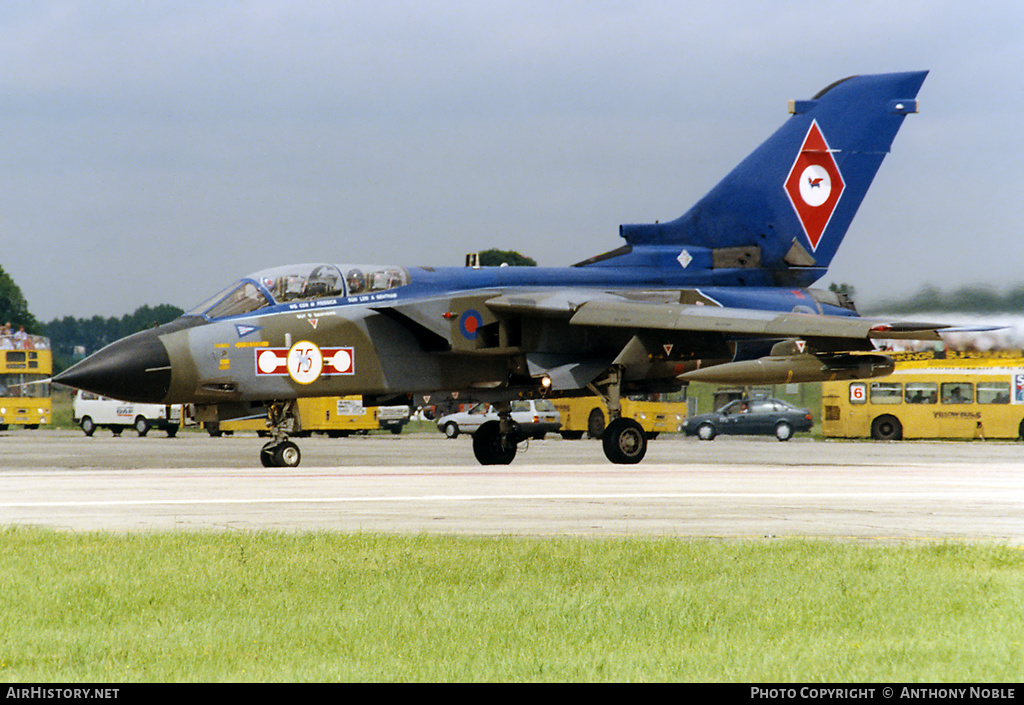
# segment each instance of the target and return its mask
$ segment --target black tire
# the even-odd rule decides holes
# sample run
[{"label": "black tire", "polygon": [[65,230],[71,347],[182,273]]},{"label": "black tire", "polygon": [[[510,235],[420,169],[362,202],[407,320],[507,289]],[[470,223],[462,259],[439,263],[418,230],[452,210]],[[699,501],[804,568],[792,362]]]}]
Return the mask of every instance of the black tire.
[{"label": "black tire", "polygon": [[260,455],[261,464],[265,467],[274,467],[274,443],[267,443],[261,448]]},{"label": "black tire", "polygon": [[517,452],[517,434],[511,434],[505,437],[501,433],[499,421],[488,421],[481,425],[479,429],[473,434],[473,448],[476,459],[483,465],[509,465],[514,459]]},{"label": "black tire", "polygon": [[579,440],[583,438],[584,432],[582,431],[561,431],[560,434],[564,440]]},{"label": "black tire", "polygon": [[286,440],[279,443],[270,442],[264,445],[260,452],[260,458],[261,462],[264,467],[297,467],[301,459],[301,453],[297,445],[290,441]]},{"label": "black tire", "polygon": [[144,437],[150,429],[150,423],[143,415],[136,418],[134,424],[134,428],[140,437]]},{"label": "black tire", "polygon": [[96,429],[96,425],[90,417],[87,416],[82,418],[80,425],[84,433],[88,437],[92,437],[94,434]]},{"label": "black tire", "polygon": [[697,436],[700,440],[709,441],[713,440],[717,436],[717,431],[713,424],[705,422],[700,425],[697,430]]},{"label": "black tire", "polygon": [[901,423],[895,416],[889,415],[883,415],[873,420],[871,427],[871,435],[873,439],[889,441],[902,440],[902,435],[903,431]]},{"label": "black tire", "polygon": [[593,439],[597,439],[601,438],[606,428],[606,424],[604,415],[600,408],[595,408],[590,413],[588,417],[587,436]]},{"label": "black tire", "polygon": [[458,425],[453,421],[449,421],[443,426],[442,430],[446,437],[450,439],[454,439],[458,437],[459,433],[460,433]]},{"label": "black tire", "polygon": [[286,441],[279,444],[274,451],[274,458],[276,467],[297,467],[301,460],[301,453],[297,445],[290,441]]},{"label": "black tire", "polygon": [[179,425],[171,424],[166,429],[167,436],[170,438],[175,438],[179,429]]},{"label": "black tire", "polygon": [[775,436],[781,443],[791,439],[794,433],[792,425],[785,421],[779,421],[775,427]]},{"label": "black tire", "polygon": [[640,462],[645,455],[647,447],[646,435],[641,425],[633,419],[619,418],[612,421],[604,431],[602,438],[603,449],[608,460],[617,464],[635,464]]}]

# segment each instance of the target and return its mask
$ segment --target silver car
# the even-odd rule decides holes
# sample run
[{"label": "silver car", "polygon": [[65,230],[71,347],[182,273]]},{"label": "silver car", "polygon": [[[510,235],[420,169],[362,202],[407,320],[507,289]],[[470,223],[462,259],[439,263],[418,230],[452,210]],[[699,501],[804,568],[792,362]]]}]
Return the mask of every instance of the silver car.
[{"label": "silver car", "polygon": [[[561,426],[560,414],[551,401],[544,399],[535,400],[517,400],[511,402],[512,417],[524,435],[533,438],[539,439],[549,432],[557,432]],[[461,433],[474,434],[483,423],[500,418],[492,405],[481,402],[467,411],[454,413],[440,417],[437,421],[438,428],[449,438],[456,438]]]}]

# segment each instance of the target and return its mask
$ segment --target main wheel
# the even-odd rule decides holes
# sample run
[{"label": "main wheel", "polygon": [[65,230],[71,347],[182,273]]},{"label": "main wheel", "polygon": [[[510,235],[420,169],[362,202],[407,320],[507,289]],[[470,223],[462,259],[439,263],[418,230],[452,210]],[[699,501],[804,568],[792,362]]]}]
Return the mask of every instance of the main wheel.
[{"label": "main wheel", "polygon": [[625,418],[619,418],[612,421],[604,431],[602,438],[603,448],[606,456],[611,462],[619,464],[635,464],[640,462],[646,454],[647,442],[646,436],[641,425],[633,419]]},{"label": "main wheel", "polygon": [[793,435],[793,428],[787,421],[780,421],[775,428],[775,436],[780,441],[788,441]]},{"label": "main wheel", "polygon": [[509,465],[516,456],[518,434],[514,433],[505,435],[501,434],[500,421],[488,421],[481,425],[473,436],[473,448],[475,457],[483,465]]},{"label": "main wheel", "polygon": [[872,422],[871,431],[872,438],[879,440],[902,440],[902,426],[899,420],[895,416],[889,415],[884,415],[877,418]]}]

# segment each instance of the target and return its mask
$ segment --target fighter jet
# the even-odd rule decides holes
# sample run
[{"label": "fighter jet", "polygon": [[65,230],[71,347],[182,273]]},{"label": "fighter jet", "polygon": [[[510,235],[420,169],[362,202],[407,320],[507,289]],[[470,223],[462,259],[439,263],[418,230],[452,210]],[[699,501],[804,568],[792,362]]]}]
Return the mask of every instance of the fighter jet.
[{"label": "fighter jet", "polygon": [[939,339],[940,325],[860,318],[847,298],[811,287],[825,272],[907,114],[918,112],[917,95],[927,72],[853,76],[833,83],[809,100],[791,101],[786,122],[685,214],[665,223],[620,225],[621,247],[567,267],[451,267],[310,263],[277,267],[245,276],[170,323],[117,341],[57,376],[56,382],[128,401],[194,405],[199,420],[224,420],[265,414],[274,437],[259,453],[264,466],[298,466],[301,452],[288,435],[295,430],[295,400],[300,397],[362,394],[366,404],[394,403],[425,392],[461,392],[495,404],[500,418],[481,427],[473,440],[474,454],[481,464],[510,464],[523,437],[511,417],[510,404],[514,399],[598,394],[612,415],[602,440],[606,458],[615,463],[639,463],[648,448],[642,427],[619,414],[623,394],[677,391],[691,380],[747,384],[864,378],[891,373],[892,359],[875,350],[875,339]]}]

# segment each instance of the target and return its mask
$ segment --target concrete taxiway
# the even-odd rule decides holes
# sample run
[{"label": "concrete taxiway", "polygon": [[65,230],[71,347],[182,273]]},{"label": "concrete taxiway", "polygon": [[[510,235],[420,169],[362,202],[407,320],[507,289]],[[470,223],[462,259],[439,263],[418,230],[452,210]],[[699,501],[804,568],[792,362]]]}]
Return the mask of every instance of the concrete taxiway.
[{"label": "concrete taxiway", "polygon": [[377,435],[344,439],[302,438],[303,464],[295,469],[265,469],[258,465],[257,453],[264,440],[256,437],[210,438],[204,434],[183,432],[176,438],[101,435],[89,439],[74,431],[17,431],[0,434],[0,525],[36,525],[76,531],[215,530],[348,531],[546,536],[557,535],[592,536],[628,535],[738,538],[811,537],[874,540],[976,540],[1024,543],[1024,444],[1004,442],[839,442],[798,438],[783,444],[771,438],[725,438],[709,442],[672,436],[652,442],[645,462],[635,467],[607,463],[597,441],[548,440],[530,443],[510,466],[482,467],[474,460],[468,437],[449,440],[438,434]]}]

